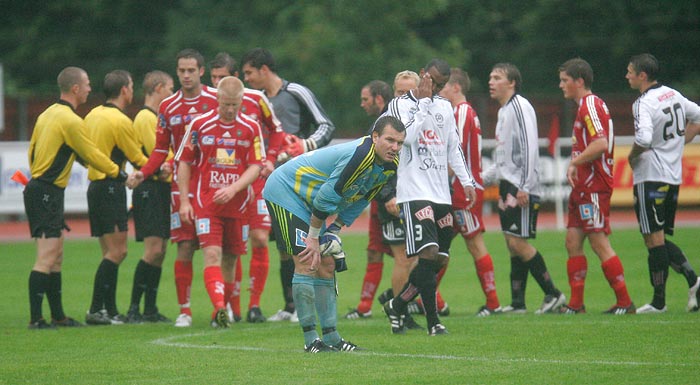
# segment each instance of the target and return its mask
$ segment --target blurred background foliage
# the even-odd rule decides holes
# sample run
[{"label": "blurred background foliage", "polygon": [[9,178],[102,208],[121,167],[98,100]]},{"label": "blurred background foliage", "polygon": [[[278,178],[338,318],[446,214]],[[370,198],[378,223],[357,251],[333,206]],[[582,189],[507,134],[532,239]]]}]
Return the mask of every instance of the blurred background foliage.
[{"label": "blurred background foliage", "polygon": [[[700,49],[700,2],[687,0],[666,1],[590,0],[584,2],[557,0],[487,1],[465,0],[412,0],[396,1],[376,0],[296,1],[270,0],[254,2],[210,0],[90,1],[54,0],[33,2],[3,1],[0,28],[0,60],[4,67],[6,97],[53,97],[57,96],[56,75],[64,66],[73,65],[85,68],[91,76],[94,95],[99,95],[102,79],[109,70],[128,69],[134,76],[138,97],[143,74],[154,69],[164,70],[175,76],[175,56],[179,50],[189,47],[199,50],[209,62],[218,51],[226,51],[238,59],[252,47],[266,47],[276,56],[279,74],[286,79],[304,84],[313,90],[339,129],[339,136],[351,136],[370,122],[359,105],[359,93],[362,86],[375,78],[391,83],[396,72],[406,69],[418,70],[433,57],[440,57],[469,72],[473,81],[472,94],[482,96],[488,92],[488,74],[493,63],[505,61],[517,64],[523,75],[523,95],[559,98],[557,66],[569,58],[578,56],[588,60],[595,70],[594,92],[600,93],[632,93],[624,78],[629,57],[640,52],[652,52],[662,64],[662,81],[676,87],[690,97],[700,95],[700,73],[696,68]],[[208,71],[202,81],[209,84]]]}]

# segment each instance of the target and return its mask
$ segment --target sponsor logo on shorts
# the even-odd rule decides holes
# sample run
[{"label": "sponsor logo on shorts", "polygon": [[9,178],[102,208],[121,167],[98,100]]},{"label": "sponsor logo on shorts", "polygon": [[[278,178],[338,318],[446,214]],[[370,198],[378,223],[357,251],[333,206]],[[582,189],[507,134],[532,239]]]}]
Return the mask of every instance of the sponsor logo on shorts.
[{"label": "sponsor logo on shorts", "polygon": [[179,215],[179,213],[175,213],[171,214],[171,221],[170,226],[171,230],[177,229],[181,227],[181,223]]},{"label": "sponsor logo on shorts", "polygon": [[201,219],[197,219],[197,224],[196,231],[198,235],[207,234],[211,233],[210,232],[210,219],[208,218],[203,218]]},{"label": "sponsor logo on shorts", "polygon": [[429,220],[434,221],[434,212],[431,206],[427,206],[422,209],[417,211],[415,214],[416,218],[420,221],[425,220]]},{"label": "sponsor logo on shorts", "polygon": [[258,199],[257,202],[257,211],[258,215],[268,215],[269,213],[264,199]]},{"label": "sponsor logo on shorts", "polygon": [[448,213],[447,215],[439,219],[437,222],[438,227],[441,228],[452,227],[453,225],[453,217],[451,213]]},{"label": "sponsor logo on shorts", "polygon": [[579,205],[579,210],[580,216],[582,220],[588,220],[593,218],[593,206],[590,204],[581,204],[583,205]]}]

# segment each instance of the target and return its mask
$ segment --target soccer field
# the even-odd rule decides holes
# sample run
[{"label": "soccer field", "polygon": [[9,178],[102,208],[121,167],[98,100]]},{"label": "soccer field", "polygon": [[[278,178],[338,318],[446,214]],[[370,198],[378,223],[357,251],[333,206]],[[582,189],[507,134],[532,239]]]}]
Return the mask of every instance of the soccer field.
[{"label": "soccer field", "polygon": [[[686,313],[687,285],[684,278],[671,270],[667,290],[668,313],[659,315],[631,315],[618,317],[600,314],[614,303],[614,296],[603,275],[597,257],[588,249],[589,268],[585,300],[588,314],[572,316],[533,314],[544,296],[534,280],[530,278],[527,293],[528,315],[476,318],[474,314],[484,301],[471,259],[461,238],[454,241],[450,266],[440,288],[452,314],[441,319],[451,334],[430,338],[424,331],[392,336],[389,324],[376,301],[371,319],[348,321],[341,316],[358,303],[366,262],[366,235],[346,234],[343,238],[350,270],[337,275],[340,295],[338,299],[339,331],[345,338],[367,349],[363,352],[305,355],[300,327],[293,323],[234,324],[228,330],[214,330],[208,325],[212,308],[202,283],[200,252],[196,253],[192,300],[194,327],[182,330],[163,323],[50,330],[28,330],[27,282],[36,250],[32,243],[3,243],[0,261],[0,321],[2,336],[0,355],[0,384],[415,384],[696,384],[700,357],[696,341],[700,327],[700,313]],[[67,241],[63,275],[63,295],[66,312],[82,322],[90,301],[94,274],[100,260],[97,240]],[[614,231],[611,240],[624,265],[630,294],[637,307],[649,302],[652,293],[647,270],[647,253],[637,229]],[[556,285],[569,296],[563,232],[541,232],[534,243],[544,256]],[[510,303],[509,262],[501,234],[491,231],[484,235],[494,261],[498,294],[503,305]],[[127,310],[134,270],[143,246],[132,242],[129,246],[129,256],[119,270],[118,304],[122,313]],[[174,319],[177,314],[172,265],[176,248],[169,249],[158,301],[161,312]],[[282,306],[277,253],[271,250],[270,272],[262,304],[263,314],[270,315]],[[698,227],[677,228],[673,241],[685,250],[692,265],[699,271]],[[392,262],[387,256],[380,291],[389,286]],[[247,281],[243,282],[242,308],[247,308]],[[244,276],[249,258],[244,256]],[[45,300],[45,317],[50,314]],[[424,325],[423,316],[416,319]]]}]

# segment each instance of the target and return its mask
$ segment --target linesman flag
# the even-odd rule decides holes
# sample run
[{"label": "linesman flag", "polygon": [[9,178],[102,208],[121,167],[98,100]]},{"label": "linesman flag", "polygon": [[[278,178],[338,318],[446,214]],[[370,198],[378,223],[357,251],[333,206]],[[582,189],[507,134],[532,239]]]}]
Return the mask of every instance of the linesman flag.
[{"label": "linesman flag", "polygon": [[560,123],[558,114],[553,114],[551,119],[550,128],[548,136],[549,143],[548,150],[551,156],[555,157],[555,144],[560,135]]}]

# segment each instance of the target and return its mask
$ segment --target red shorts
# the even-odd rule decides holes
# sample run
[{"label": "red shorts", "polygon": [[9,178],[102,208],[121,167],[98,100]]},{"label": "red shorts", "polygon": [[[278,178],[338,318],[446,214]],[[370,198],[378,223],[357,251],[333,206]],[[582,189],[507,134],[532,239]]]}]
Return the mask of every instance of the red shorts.
[{"label": "red shorts", "polygon": [[215,246],[222,247],[222,252],[239,256],[247,253],[247,244],[249,228],[246,219],[212,216],[210,217],[197,217],[196,221],[197,235],[199,239],[200,248]]},{"label": "red shorts", "polygon": [[247,207],[248,221],[251,230],[256,229],[271,230],[271,220],[265,201],[262,197],[262,195],[259,195],[260,199],[253,199],[249,202]]},{"label": "red shorts", "polygon": [[485,231],[485,226],[483,220],[483,200],[484,194],[483,190],[477,189],[476,188],[477,200],[470,210],[464,208],[460,209],[454,207],[454,217],[455,215],[454,229],[456,233],[460,233],[464,239],[472,239],[475,235]]},{"label": "red shorts", "polygon": [[384,243],[383,240],[382,228],[379,220],[378,211],[378,203],[375,199],[370,204],[369,231],[369,242],[366,250],[380,252],[391,255],[391,249],[389,245]]},{"label": "red shorts", "polygon": [[611,233],[609,220],[610,212],[610,200],[611,194],[607,192],[592,193],[575,190],[571,192],[568,204],[568,221],[567,228],[578,228],[582,229],[584,233],[603,232],[607,235]]},{"label": "red shorts", "polygon": [[179,215],[180,201],[179,191],[171,191],[171,209],[170,232],[170,238],[172,243],[177,243],[183,241],[197,241],[197,236],[194,224],[182,222]]}]

